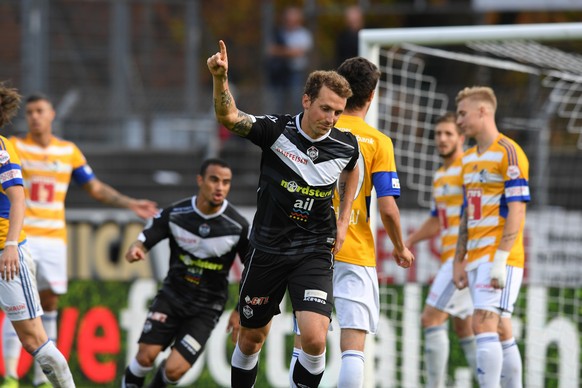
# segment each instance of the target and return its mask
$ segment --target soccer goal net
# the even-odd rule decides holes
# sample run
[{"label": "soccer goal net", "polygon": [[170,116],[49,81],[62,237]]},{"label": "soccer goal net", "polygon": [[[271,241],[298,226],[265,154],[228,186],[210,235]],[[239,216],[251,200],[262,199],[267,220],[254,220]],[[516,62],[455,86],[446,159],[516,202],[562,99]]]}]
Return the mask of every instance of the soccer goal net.
[{"label": "soccer goal net", "polygon": [[[379,66],[382,74],[374,103],[366,120],[393,139],[402,192],[399,202],[404,234],[419,227],[428,214],[433,176],[441,161],[434,147],[433,121],[447,111],[454,111],[456,93],[467,86],[483,85],[492,87],[498,97],[497,124],[501,132],[516,140],[522,146],[530,161],[530,187],[532,200],[528,207],[525,235],[527,261],[525,279],[513,318],[515,336],[520,347],[524,368],[524,385],[528,387],[579,387],[581,383],[582,279],[582,54],[582,23],[449,27],[362,30],[360,34],[360,53]],[[415,249],[417,260],[415,268],[407,271],[397,268],[390,258],[391,244],[380,227],[377,242],[379,276],[381,281],[382,323],[374,342],[375,358],[372,385],[387,387],[419,387],[425,383],[422,355],[423,338],[420,317],[429,283],[439,267],[437,240],[419,244]],[[450,386],[472,386],[474,382],[468,373],[467,364],[451,328],[451,350],[448,369]]]}]

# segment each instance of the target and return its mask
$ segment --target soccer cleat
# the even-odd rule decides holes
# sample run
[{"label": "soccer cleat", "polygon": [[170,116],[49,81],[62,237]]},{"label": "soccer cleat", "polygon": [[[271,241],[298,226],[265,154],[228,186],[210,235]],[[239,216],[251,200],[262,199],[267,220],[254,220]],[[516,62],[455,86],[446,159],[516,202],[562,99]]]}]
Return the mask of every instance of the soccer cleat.
[{"label": "soccer cleat", "polygon": [[0,386],[0,388],[18,388],[19,386],[19,381],[17,378],[10,376],[6,376],[8,377],[5,377],[4,381]]}]

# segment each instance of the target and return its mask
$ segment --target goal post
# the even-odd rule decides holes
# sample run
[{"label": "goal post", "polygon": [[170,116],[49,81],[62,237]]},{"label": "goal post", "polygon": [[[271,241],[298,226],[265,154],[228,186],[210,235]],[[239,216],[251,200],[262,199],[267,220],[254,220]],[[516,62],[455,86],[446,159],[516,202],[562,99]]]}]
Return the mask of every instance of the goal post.
[{"label": "goal post", "polygon": [[[433,144],[433,120],[447,111],[455,111],[455,94],[465,86],[481,85],[493,87],[499,101],[496,119],[500,131],[517,140],[529,157],[532,201],[529,205],[524,238],[527,258],[525,279],[513,319],[524,365],[524,386],[579,387],[581,383],[582,329],[582,203],[582,96],[582,23],[555,23],[550,24],[496,25],[382,29],[363,29],[359,34],[360,54],[377,65],[382,74],[373,103],[366,118],[367,122],[392,137],[402,191],[399,201],[403,231],[405,235],[418,228],[428,213],[433,173],[441,163]],[[374,361],[366,386],[421,386],[424,382],[422,355],[422,334],[414,321],[421,311],[411,312],[410,305],[421,310],[427,288],[439,265],[437,258],[438,240],[416,246],[417,262],[413,271],[400,270],[390,259],[391,245],[377,220],[377,211],[372,200],[372,225],[377,230],[378,270],[381,281],[381,308],[390,334],[379,332],[365,358]],[[449,363],[449,383],[459,386],[466,370],[460,369],[452,348]],[[388,357],[383,354],[389,346],[387,336],[395,338],[394,354]],[[393,365],[400,369],[390,374],[395,380],[384,384],[383,371],[394,371]],[[418,284],[424,292],[418,293]]]}]

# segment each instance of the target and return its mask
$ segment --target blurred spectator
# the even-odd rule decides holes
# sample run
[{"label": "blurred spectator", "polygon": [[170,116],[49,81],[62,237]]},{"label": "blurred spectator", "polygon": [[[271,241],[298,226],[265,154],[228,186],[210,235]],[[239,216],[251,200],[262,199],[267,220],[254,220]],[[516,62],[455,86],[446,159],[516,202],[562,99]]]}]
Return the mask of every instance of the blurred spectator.
[{"label": "blurred spectator", "polygon": [[277,26],[271,43],[268,48],[267,59],[268,82],[270,91],[266,108],[272,113],[279,113],[289,111],[298,111],[302,109],[298,104],[301,100],[309,62],[308,56],[313,44],[312,33],[304,25],[302,9],[295,7],[289,7],[284,10],[281,21]]},{"label": "blurred spectator", "polygon": [[364,19],[363,14],[359,6],[355,5],[345,9],[344,18],[345,27],[339,34],[336,39],[336,66],[338,66],[345,60],[359,55],[358,37],[358,33],[364,26]]}]

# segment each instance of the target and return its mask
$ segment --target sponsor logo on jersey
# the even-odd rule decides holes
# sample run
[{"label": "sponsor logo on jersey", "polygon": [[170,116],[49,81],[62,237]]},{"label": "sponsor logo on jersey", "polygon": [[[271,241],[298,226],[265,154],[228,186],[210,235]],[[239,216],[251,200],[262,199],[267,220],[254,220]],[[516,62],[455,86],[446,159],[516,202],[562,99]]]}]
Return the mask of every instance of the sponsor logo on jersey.
[{"label": "sponsor logo on jersey", "polygon": [[323,304],[327,303],[326,298],[327,300],[327,293],[324,291],[319,290],[307,289],[304,293],[304,297],[303,301],[311,302],[315,302]]},{"label": "sponsor logo on jersey", "polygon": [[209,270],[218,271],[222,270],[225,264],[212,262],[198,258],[194,259],[190,256],[182,253],[179,257],[182,262],[188,266],[192,266],[201,268]]},{"label": "sponsor logo on jersey", "polygon": [[6,163],[10,160],[10,156],[8,152],[4,150],[1,150],[0,153],[0,164],[3,165]]},{"label": "sponsor logo on jersey", "polygon": [[318,149],[314,146],[311,146],[311,147],[307,149],[307,154],[312,161],[314,161],[318,158],[319,154],[319,153]]},{"label": "sponsor logo on jersey", "polygon": [[358,135],[356,135],[356,137],[358,141],[358,143],[361,143],[374,144],[374,139],[372,138],[363,137]]},{"label": "sponsor logo on jersey", "polygon": [[519,177],[521,174],[519,167],[516,165],[510,165],[507,170],[507,174],[511,179],[515,179]]},{"label": "sponsor logo on jersey", "polygon": [[294,193],[302,194],[307,196],[321,198],[327,198],[331,197],[333,193],[332,189],[324,191],[308,186],[303,187],[298,184],[294,181],[288,181],[282,180],[280,184],[282,187],[286,188],[289,192]]},{"label": "sponsor logo on jersey", "polygon": [[398,178],[392,178],[392,188],[395,189],[400,189],[400,183]]},{"label": "sponsor logo on jersey", "polygon": [[305,165],[307,164],[308,160],[298,155],[294,154],[282,149],[279,147],[275,147],[275,151],[279,152],[280,153],[287,158],[295,162]]}]

